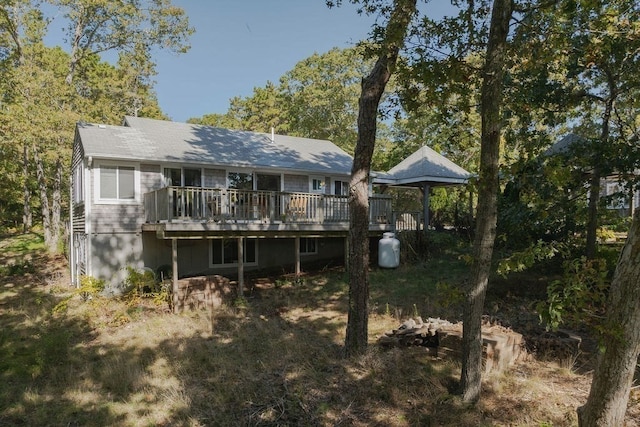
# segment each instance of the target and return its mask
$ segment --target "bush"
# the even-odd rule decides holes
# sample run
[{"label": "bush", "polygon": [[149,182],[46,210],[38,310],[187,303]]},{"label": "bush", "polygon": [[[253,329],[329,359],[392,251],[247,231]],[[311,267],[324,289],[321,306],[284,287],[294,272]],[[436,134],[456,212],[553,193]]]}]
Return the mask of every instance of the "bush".
[{"label": "bush", "polygon": [[589,260],[584,257],[565,262],[563,279],[554,281],[547,289],[547,300],[539,303],[537,307],[541,320],[551,329],[556,329],[563,324],[591,326],[597,330],[605,309],[606,300],[610,282],[609,268],[605,259],[599,259]]},{"label": "bush", "polygon": [[153,271],[149,269],[144,269],[139,271],[128,265],[127,270],[127,277],[125,281],[125,291],[124,298],[131,304],[137,303],[139,298],[152,298],[155,304],[159,305],[170,302],[170,285],[166,283],[158,281]]}]

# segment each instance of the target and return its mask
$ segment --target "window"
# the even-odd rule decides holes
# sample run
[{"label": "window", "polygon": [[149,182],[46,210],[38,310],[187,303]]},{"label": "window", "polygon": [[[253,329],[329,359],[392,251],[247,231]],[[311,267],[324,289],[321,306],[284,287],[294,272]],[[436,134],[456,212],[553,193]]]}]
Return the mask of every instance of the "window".
[{"label": "window", "polygon": [[137,180],[138,180],[136,167],[132,166],[110,165],[100,164],[97,169],[97,174],[99,178],[96,180],[97,192],[100,201],[106,202],[135,201],[136,197]]},{"label": "window", "polygon": [[303,255],[317,254],[317,238],[300,238],[300,254]]},{"label": "window", "polygon": [[73,199],[74,203],[80,203],[84,202],[84,170],[82,164],[78,164],[74,170],[73,179]]},{"label": "window", "polygon": [[607,200],[607,209],[629,209],[629,197],[621,186],[616,182],[607,182],[605,188]]},{"label": "window", "polygon": [[324,193],[325,191],[325,181],[323,177],[311,177],[310,180],[310,192],[317,193]]},{"label": "window", "polygon": [[257,173],[256,176],[257,183],[256,184],[256,189],[259,191],[280,191],[281,187],[281,179],[280,175],[262,174]]},{"label": "window", "polygon": [[[216,239],[211,241],[210,260],[210,267],[221,266],[233,266],[238,264],[238,244],[237,239]],[[249,239],[245,238],[243,241],[243,257],[245,265],[257,265],[257,239]]]},{"label": "window", "polygon": [[345,181],[335,180],[334,183],[334,195],[348,195],[349,187],[349,183]]},{"label": "window", "polygon": [[228,172],[228,189],[249,190],[253,190],[253,176],[251,173],[233,172]]},{"label": "window", "polygon": [[178,186],[201,187],[202,177],[202,173],[201,169],[177,168],[164,168],[164,186]]}]

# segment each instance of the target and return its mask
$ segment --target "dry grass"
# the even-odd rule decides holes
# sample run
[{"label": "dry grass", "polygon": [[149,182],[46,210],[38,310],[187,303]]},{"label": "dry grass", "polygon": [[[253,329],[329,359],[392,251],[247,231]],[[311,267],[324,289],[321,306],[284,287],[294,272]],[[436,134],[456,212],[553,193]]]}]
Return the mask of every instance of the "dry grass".
[{"label": "dry grass", "polygon": [[[398,303],[401,297],[384,293],[383,287],[390,287],[390,276],[376,271],[374,278],[383,282],[371,292],[378,296],[370,318],[371,346],[365,355],[347,361],[341,356],[346,320],[347,287],[341,272],[330,272],[308,278],[301,284],[275,284],[265,279],[255,286],[244,307],[227,306],[213,313],[191,312],[176,316],[144,300],[133,306],[121,301],[72,299],[65,313],[52,314],[52,309],[68,290],[62,283],[47,283],[37,274],[0,277],[0,317],[3,327],[0,336],[0,425],[131,426],[163,425],[180,426],[287,426],[569,426],[576,425],[575,409],[587,399],[590,377],[573,372],[573,361],[554,363],[531,360],[506,373],[485,377],[483,399],[475,406],[464,405],[455,394],[460,368],[458,362],[435,359],[419,348],[384,350],[373,344],[378,333],[397,326],[399,308],[409,316],[413,301]],[[406,269],[395,272],[399,280],[414,286],[413,302],[421,292],[411,277],[422,273]],[[640,403],[636,394],[629,409],[629,426],[637,425]],[[422,298],[431,309],[438,309],[433,298]],[[385,299],[394,301],[391,311],[385,308]]]}]

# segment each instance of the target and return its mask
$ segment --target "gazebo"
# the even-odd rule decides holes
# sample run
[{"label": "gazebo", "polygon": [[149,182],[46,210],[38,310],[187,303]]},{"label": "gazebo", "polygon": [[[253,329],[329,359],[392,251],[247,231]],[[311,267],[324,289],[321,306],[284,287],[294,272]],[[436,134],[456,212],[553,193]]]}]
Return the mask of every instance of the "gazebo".
[{"label": "gazebo", "polygon": [[429,195],[431,187],[444,186],[463,185],[467,183],[472,174],[427,146],[423,146],[387,172],[374,175],[373,184],[382,186],[419,188],[423,193],[423,210],[425,231],[429,222]]}]

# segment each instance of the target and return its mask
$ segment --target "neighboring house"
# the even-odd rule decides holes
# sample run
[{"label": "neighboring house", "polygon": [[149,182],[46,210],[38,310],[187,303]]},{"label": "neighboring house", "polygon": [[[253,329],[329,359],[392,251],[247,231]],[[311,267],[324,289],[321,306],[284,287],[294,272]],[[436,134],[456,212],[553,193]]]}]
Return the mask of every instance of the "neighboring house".
[{"label": "neighboring house", "polygon": [[[615,211],[621,216],[632,216],[635,208],[640,206],[640,190],[635,190],[630,192],[624,188],[625,178],[616,172],[600,179],[600,198],[607,200],[606,207],[608,210]],[[580,135],[569,133],[555,143],[545,152],[545,156],[560,156],[564,157],[567,164],[571,164],[573,159],[577,152],[583,152],[588,149],[585,145],[587,140]],[[589,175],[592,171],[585,171],[585,175]],[[636,171],[635,176],[639,174]]]},{"label": "neighboring house", "polygon": [[[125,116],[123,126],[77,124],[72,158],[71,249],[72,280],[76,285],[80,275],[90,275],[116,284],[125,279],[127,266],[173,272],[173,278],[207,274],[237,276],[241,281],[245,271],[268,268],[299,273],[301,266],[342,264],[345,259],[349,222],[347,194],[353,158],[329,141],[224,129],[198,125]],[[385,231],[393,231],[391,197],[370,194],[370,234],[372,239],[379,239]],[[392,183],[392,177],[388,175],[386,183]]]}]

